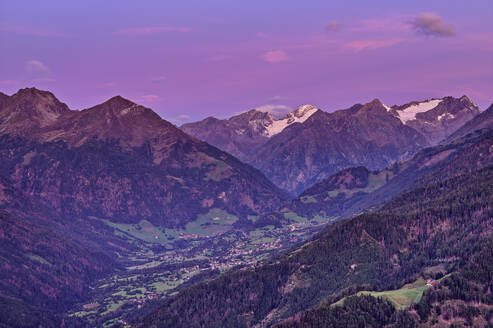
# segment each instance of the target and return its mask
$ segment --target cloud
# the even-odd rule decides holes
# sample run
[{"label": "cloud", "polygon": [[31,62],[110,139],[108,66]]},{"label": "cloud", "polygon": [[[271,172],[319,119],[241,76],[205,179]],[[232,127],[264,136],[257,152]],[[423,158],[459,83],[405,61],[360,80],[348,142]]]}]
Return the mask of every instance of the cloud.
[{"label": "cloud", "polygon": [[411,29],[411,25],[408,21],[413,17],[408,15],[395,15],[397,16],[386,17],[382,17],[369,19],[365,19],[360,21],[353,27],[350,29],[354,32],[399,32],[406,31]]},{"label": "cloud", "polygon": [[145,94],[147,95],[143,95],[140,97],[143,101],[150,102],[154,102],[160,99],[161,98],[157,95],[151,94]]},{"label": "cloud", "polygon": [[274,96],[270,98],[269,101],[270,102],[277,102],[281,100],[283,98],[280,96]]},{"label": "cloud", "polygon": [[50,71],[48,67],[43,63],[41,61],[35,60],[30,60],[25,63],[26,69],[28,72],[35,73],[46,73]]},{"label": "cloud", "polygon": [[160,83],[165,81],[166,79],[167,81],[167,77],[163,76],[158,76],[151,79],[152,84],[153,83]]},{"label": "cloud", "polygon": [[386,40],[357,40],[349,42],[345,44],[344,43],[344,47],[351,49],[357,52],[359,52],[365,50],[373,50],[381,48],[388,47],[395,45],[402,42],[403,40],[399,38],[392,38],[394,39]]},{"label": "cloud", "polygon": [[35,78],[37,79],[32,79],[31,82],[36,83],[51,83],[56,82],[56,80],[51,78]]},{"label": "cloud", "polygon": [[0,85],[9,86],[11,86],[19,84],[19,81],[15,80],[12,80],[8,79],[6,80],[0,80]]},{"label": "cloud", "polygon": [[100,84],[99,83],[98,88],[111,88],[117,85],[116,84],[115,82],[105,82]]},{"label": "cloud", "polygon": [[273,50],[266,52],[263,56],[263,58],[266,62],[271,63],[276,63],[285,62],[289,60],[289,57],[284,51],[280,50]]},{"label": "cloud", "polygon": [[188,27],[159,26],[154,27],[141,27],[122,29],[118,30],[117,33],[128,36],[136,36],[149,35],[165,33],[170,32],[177,32],[184,33],[188,32],[192,29]]},{"label": "cloud", "polygon": [[181,121],[192,119],[191,118],[191,116],[184,114],[180,115],[175,119]]},{"label": "cloud", "polygon": [[285,115],[293,110],[291,107],[285,105],[277,104],[265,104],[267,105],[262,105],[255,108],[257,110],[263,112],[267,112],[274,116],[275,117],[281,117]]},{"label": "cloud", "polygon": [[187,121],[191,121],[192,117],[190,115],[182,114],[176,117],[170,118],[169,117],[169,121],[170,121],[174,124],[178,126],[179,126],[187,122]]},{"label": "cloud", "polygon": [[450,25],[446,24],[443,19],[439,16],[433,13],[421,13],[412,21],[412,25],[417,33],[429,36],[450,37],[455,36],[455,32],[454,28]]},{"label": "cloud", "polygon": [[0,31],[2,31],[16,34],[27,35],[37,36],[44,37],[63,37],[67,35],[56,31],[46,30],[29,26],[3,24],[1,25],[0,26]]},{"label": "cloud", "polygon": [[326,26],[326,30],[330,32],[337,32],[341,30],[342,26],[342,24],[338,21],[332,21]]}]

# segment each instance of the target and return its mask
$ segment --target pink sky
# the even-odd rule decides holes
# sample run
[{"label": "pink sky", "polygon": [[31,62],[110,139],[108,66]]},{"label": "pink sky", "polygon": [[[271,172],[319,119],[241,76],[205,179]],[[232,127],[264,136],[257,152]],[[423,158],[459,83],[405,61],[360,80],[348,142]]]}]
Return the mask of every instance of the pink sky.
[{"label": "pink sky", "polygon": [[11,95],[20,88],[34,86],[52,91],[74,110],[92,106],[118,94],[154,109],[164,118],[177,124],[210,116],[224,117],[257,107],[287,110],[308,102],[330,112],[376,98],[390,105],[434,97],[467,95],[484,109],[493,101],[493,3],[488,0],[462,1],[450,0],[399,2],[389,0],[368,2],[318,1],[289,2],[273,0],[263,4],[256,4],[226,1],[190,1],[185,4],[149,0],[145,9],[131,1],[86,2],[78,4],[61,1],[40,2],[32,1],[0,2],[0,91]]}]

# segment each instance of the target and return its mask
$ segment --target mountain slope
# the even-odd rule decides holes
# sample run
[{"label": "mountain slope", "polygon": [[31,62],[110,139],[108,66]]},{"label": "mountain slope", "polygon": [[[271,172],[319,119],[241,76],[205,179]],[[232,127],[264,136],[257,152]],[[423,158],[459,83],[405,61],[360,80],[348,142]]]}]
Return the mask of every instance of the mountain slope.
[{"label": "mountain slope", "polygon": [[[0,255],[2,262],[0,269],[0,301],[1,305],[0,326],[5,325],[12,327],[28,327],[41,325],[49,327],[61,326],[62,322],[62,314],[74,304],[86,299],[89,293],[87,285],[121,267],[116,262],[116,249],[120,252],[131,246],[115,237],[105,235],[104,229],[94,230],[85,225],[79,225],[78,220],[64,220],[53,211],[29,196],[14,188],[7,180],[0,178]],[[75,320],[65,319],[66,324]]]},{"label": "mountain slope", "polygon": [[62,115],[70,112],[68,106],[62,103],[51,93],[47,91],[41,91],[34,88],[21,89],[15,94],[9,97],[4,95],[0,101],[0,133],[4,134],[11,133],[19,135],[28,135],[56,121]]},{"label": "mountain slope", "polygon": [[184,291],[166,302],[156,311],[143,318],[140,326],[149,327],[155,325],[182,327],[206,327],[218,325],[236,327],[264,326],[277,322],[300,311],[313,307],[331,295],[336,296],[349,287],[378,290],[395,289],[414,279],[428,268],[441,264],[446,272],[452,271],[477,252],[482,242],[492,235],[493,202],[493,166],[416,189],[397,198],[378,212],[365,214],[330,225],[312,241],[258,268],[241,270],[225,274],[218,279],[203,283]]},{"label": "mountain slope", "polygon": [[170,227],[183,225],[214,208],[221,208],[239,217],[275,209],[287,198],[286,194],[277,188],[258,171],[216,148],[189,136],[147,108],[140,106],[120,97],[115,97],[102,104],[80,112],[67,110],[57,116],[49,116],[49,121],[33,124],[27,117],[46,110],[57,100],[45,99],[46,91],[30,90],[21,90],[10,98],[0,112],[6,116],[19,113],[14,125],[9,119],[0,123],[0,131],[7,131],[0,138],[0,153],[3,159],[0,165],[0,174],[12,180],[14,186],[34,197],[38,197],[51,207],[69,217],[81,217],[94,216],[135,223],[145,218],[156,225]]},{"label": "mountain slope", "polygon": [[362,165],[371,169],[377,169],[382,168],[399,159],[409,157],[427,144],[425,138],[413,129],[402,124],[400,120],[389,114],[383,104],[378,99],[364,105],[356,105],[346,110],[341,110],[333,113],[317,112],[302,124],[291,126],[269,140],[258,152],[252,164],[263,172],[275,183],[288,190],[299,193],[309,186],[347,167]]},{"label": "mountain slope", "polygon": [[281,132],[287,127],[294,123],[301,123],[305,121],[319,109],[309,105],[304,105],[282,118],[274,118],[270,113],[253,110],[234,116],[226,120],[221,120],[211,117],[198,122],[184,124],[180,128],[187,133],[207,142],[235,156],[245,162],[249,162],[259,147],[265,143],[271,137]]},{"label": "mountain slope", "polygon": [[455,139],[464,136],[477,130],[488,128],[493,128],[493,103],[489,108],[466,123],[449,136],[446,142],[450,142]]},{"label": "mountain slope", "polygon": [[400,106],[394,106],[390,111],[406,125],[411,127],[426,137],[430,145],[434,145],[448,137],[466,122],[472,119],[480,113],[479,107],[475,104],[466,96],[462,96],[461,98],[447,97],[420,102],[414,102]]},{"label": "mountain slope", "polygon": [[[279,121],[274,120],[268,114],[252,111],[235,116],[228,120],[219,120],[212,118],[199,122],[182,125],[183,130],[222,149],[237,155],[241,159],[259,169],[278,186],[291,192],[298,194],[311,185],[320,181],[345,168],[363,165],[371,170],[381,169],[396,161],[406,159],[422,148],[436,144],[479,113],[479,108],[465,96],[458,98],[448,97],[419,102],[413,102],[405,105],[389,107],[376,100],[364,105],[355,105],[348,109],[329,113],[318,110],[311,110],[311,106],[302,106],[296,110],[308,111],[299,124],[283,125],[281,130],[273,128]],[[269,134],[268,128],[277,131]]]},{"label": "mountain slope", "polygon": [[283,207],[303,217],[313,217],[317,216],[345,218],[361,212],[373,206],[381,203],[408,189],[424,184],[481,168],[493,161],[493,151],[489,148],[493,141],[493,130],[485,130],[476,134],[472,134],[456,140],[455,142],[423,149],[410,159],[406,161],[394,164],[382,170],[371,171],[363,167],[356,167],[343,170],[305,190],[299,197]]}]

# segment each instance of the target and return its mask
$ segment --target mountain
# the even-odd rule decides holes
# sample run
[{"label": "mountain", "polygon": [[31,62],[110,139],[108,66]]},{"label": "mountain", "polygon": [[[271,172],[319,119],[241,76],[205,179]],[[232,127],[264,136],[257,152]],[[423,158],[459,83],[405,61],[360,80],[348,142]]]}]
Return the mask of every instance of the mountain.
[{"label": "mountain", "polygon": [[281,124],[281,120],[276,121],[268,114],[253,110],[226,120],[210,118],[200,122],[184,124],[181,128],[186,132],[234,154],[244,161],[259,169],[277,185],[286,190],[298,194],[311,185],[320,181],[345,168],[363,165],[371,170],[381,169],[396,161],[408,158],[424,147],[434,145],[451,134],[463,124],[479,113],[478,107],[465,96],[458,99],[451,97],[420,102],[414,102],[401,106],[388,107],[376,99],[364,105],[357,104],[348,109],[327,113],[310,106],[303,106],[287,116],[296,116],[298,112],[305,113],[297,124]]},{"label": "mountain", "polygon": [[19,89],[19,92],[10,97],[4,95],[0,101],[0,133],[5,134],[28,135],[53,123],[61,116],[70,112],[68,106],[62,103],[51,93],[47,91],[41,91],[34,88]]},{"label": "mountain", "polygon": [[209,117],[201,121],[182,125],[181,129],[187,133],[207,142],[235,156],[245,162],[249,162],[255,154],[258,148],[264,144],[271,137],[282,132],[287,127],[295,123],[301,123],[305,121],[319,109],[311,105],[303,105],[281,118],[274,118],[270,113],[253,110],[237,115],[225,120],[221,120],[211,117]]},{"label": "mountain", "polygon": [[461,98],[447,97],[418,102],[413,102],[400,106],[395,106],[388,109],[406,125],[412,127],[426,137],[430,145],[434,145],[447,138],[466,122],[472,119],[481,112],[479,107],[475,104],[466,96],[462,96]]},{"label": "mountain", "polygon": [[466,123],[447,138],[446,142],[449,142],[457,138],[464,136],[477,130],[488,128],[493,128],[493,103],[489,108]]},{"label": "mountain", "polygon": [[[361,290],[378,291],[396,290],[410,283],[431,277],[435,278],[435,274],[459,274],[468,268],[471,259],[478,259],[485,243],[492,239],[493,229],[493,168],[491,161],[480,169],[475,169],[459,158],[449,160],[449,166],[457,172],[463,170],[468,173],[448,176],[417,187],[395,198],[378,211],[366,213],[330,225],[308,242],[255,268],[247,268],[226,273],[216,279],[193,286],[164,301],[160,307],[140,320],[140,326],[207,327],[211,326],[238,327],[268,326],[290,318],[297,320],[296,314],[325,304],[332,304]],[[491,271],[486,271],[483,294],[490,303]],[[478,154],[485,148],[470,146],[470,156]],[[353,311],[348,303],[345,311]],[[480,268],[487,270],[484,264]]]},{"label": "mountain", "polygon": [[[387,200],[408,189],[413,188],[420,184],[429,183],[434,179],[448,177],[481,168],[493,161],[493,152],[489,149],[493,141],[493,130],[486,130],[457,139],[453,143],[439,145],[421,150],[409,160],[393,164],[385,169],[372,171],[364,167],[354,167],[340,171],[303,191],[300,196],[282,207],[284,211],[295,213],[300,216],[312,218],[318,216],[337,218],[350,217]],[[456,164],[450,166],[451,161]],[[471,158],[477,159],[473,162]]]},{"label": "mountain", "polygon": [[347,167],[362,165],[371,169],[377,169],[382,168],[399,159],[408,157],[427,145],[425,138],[413,129],[402,124],[400,120],[388,114],[384,105],[376,99],[364,105],[356,105],[348,109],[329,113],[318,111],[302,124],[292,126],[272,138],[258,151],[256,156],[251,163],[262,171],[275,183],[285,189],[299,193],[311,185]]},{"label": "mountain", "polygon": [[0,153],[3,160],[0,166],[0,174],[11,180],[14,186],[32,197],[36,197],[66,217],[85,217],[92,216],[126,222],[136,223],[145,219],[159,226],[173,227],[181,226],[214,208],[222,209],[239,216],[243,216],[276,209],[282,201],[287,200],[287,195],[276,187],[257,170],[241,162],[234,157],[188,135],[160,117],[150,109],[143,107],[121,97],[114,97],[104,103],[82,111],[71,111],[50,93],[33,89],[22,89],[8,98],[0,113],[4,119],[0,124]]}]

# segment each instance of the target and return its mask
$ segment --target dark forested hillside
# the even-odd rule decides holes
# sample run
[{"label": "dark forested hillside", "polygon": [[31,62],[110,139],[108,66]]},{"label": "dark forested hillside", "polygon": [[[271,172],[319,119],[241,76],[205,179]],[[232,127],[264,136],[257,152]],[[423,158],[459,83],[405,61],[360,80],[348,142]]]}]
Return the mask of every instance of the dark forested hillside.
[{"label": "dark forested hillside", "polygon": [[378,212],[360,215],[329,226],[312,241],[259,268],[242,270],[225,274],[218,279],[189,288],[166,302],[155,312],[142,319],[141,326],[205,327],[226,326],[235,327],[272,324],[314,306],[328,297],[340,293],[349,287],[362,286],[366,289],[381,290],[395,289],[414,279],[427,268],[441,264],[447,273],[458,269],[466,259],[478,252],[478,247],[493,231],[493,166],[421,187],[400,196]]},{"label": "dark forested hillside", "polygon": [[364,167],[356,167],[343,170],[305,190],[298,198],[285,205],[285,208],[301,216],[308,217],[320,216],[324,217],[343,218],[362,212],[371,207],[381,204],[402,192],[420,185],[424,185],[481,168],[493,162],[493,150],[490,146],[493,142],[493,130],[484,129],[467,135],[448,144],[423,149],[407,161],[396,163],[383,170],[371,171]]},{"label": "dark forested hillside", "polygon": [[316,307],[298,314],[275,326],[284,328],[307,327],[438,327],[491,327],[493,316],[493,296],[492,292],[493,276],[493,239],[488,239],[477,245],[473,257],[463,259],[464,264],[458,271],[444,277],[442,272],[438,271],[435,276],[443,279],[426,290],[418,303],[406,309],[397,310],[393,304],[387,300],[366,295],[348,297],[339,305],[328,299]]}]

